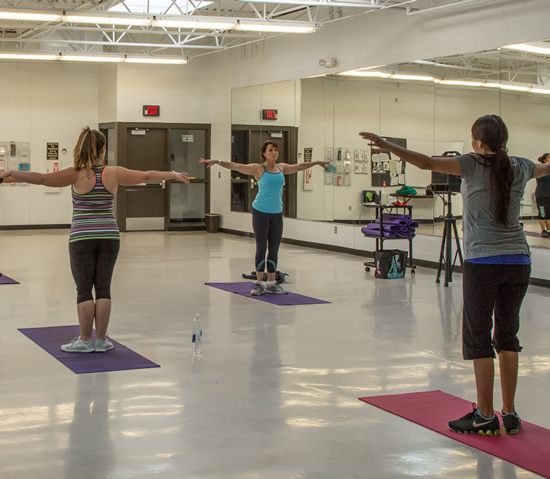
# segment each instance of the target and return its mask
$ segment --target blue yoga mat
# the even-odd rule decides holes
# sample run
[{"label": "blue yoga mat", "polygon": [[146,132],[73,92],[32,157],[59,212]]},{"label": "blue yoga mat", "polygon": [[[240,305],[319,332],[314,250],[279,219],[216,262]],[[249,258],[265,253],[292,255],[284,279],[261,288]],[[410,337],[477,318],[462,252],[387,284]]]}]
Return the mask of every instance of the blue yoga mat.
[{"label": "blue yoga mat", "polygon": [[[79,335],[79,326],[58,326],[56,327],[26,328],[17,329],[22,333],[63,364],[76,374],[149,368],[160,367],[159,365],[143,357],[125,346],[110,338],[108,339],[114,344],[114,349],[100,353],[69,353],[61,350],[61,345],[69,343],[71,339]],[[95,342],[95,330],[92,336]]]},{"label": "blue yoga mat", "polygon": [[254,299],[265,302],[277,305],[293,305],[316,304],[330,304],[330,302],[317,299],[289,292],[290,293],[282,295],[270,294],[264,294],[260,296],[251,296],[250,293],[254,285],[254,282],[235,282],[233,283],[205,283],[206,285]]}]

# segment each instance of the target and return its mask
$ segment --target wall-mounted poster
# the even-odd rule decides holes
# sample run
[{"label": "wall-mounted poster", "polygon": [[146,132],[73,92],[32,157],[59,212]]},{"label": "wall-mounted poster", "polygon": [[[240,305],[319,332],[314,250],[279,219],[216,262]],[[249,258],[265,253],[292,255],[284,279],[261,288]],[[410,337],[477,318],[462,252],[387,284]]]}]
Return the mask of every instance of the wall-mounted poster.
[{"label": "wall-mounted poster", "polygon": [[[400,158],[392,154],[388,150],[384,150],[374,146],[371,146],[371,162],[372,186],[377,186],[381,187],[385,181],[386,186],[397,186],[405,184],[405,170],[406,162]],[[382,137],[387,140],[405,148],[407,147],[407,140],[402,138]]]}]

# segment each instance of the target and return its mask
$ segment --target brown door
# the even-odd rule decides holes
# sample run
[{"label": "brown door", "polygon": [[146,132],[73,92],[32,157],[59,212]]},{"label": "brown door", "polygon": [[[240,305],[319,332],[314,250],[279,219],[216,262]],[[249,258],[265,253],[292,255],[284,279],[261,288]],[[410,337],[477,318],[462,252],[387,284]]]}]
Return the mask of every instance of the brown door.
[{"label": "brown door", "polygon": [[[149,230],[166,230],[167,207],[168,203],[166,186],[165,182],[156,182],[125,188],[126,226],[126,231]],[[126,140],[127,144],[127,168],[144,171],[151,170],[168,171],[167,141],[167,129],[146,128],[142,129],[134,128],[127,128]]]}]

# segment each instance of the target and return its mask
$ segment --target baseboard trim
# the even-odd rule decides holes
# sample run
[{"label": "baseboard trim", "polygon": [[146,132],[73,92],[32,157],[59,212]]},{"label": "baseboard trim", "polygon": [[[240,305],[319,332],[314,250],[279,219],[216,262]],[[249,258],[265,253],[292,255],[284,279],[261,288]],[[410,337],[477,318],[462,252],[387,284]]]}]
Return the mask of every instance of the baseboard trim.
[{"label": "baseboard trim", "polygon": [[[359,250],[337,246],[292,239],[287,238],[283,238],[282,243],[334,252],[343,253],[370,259],[374,258],[374,251]],[[435,270],[439,268],[439,263],[431,261],[413,258],[414,265]],[[235,230],[220,228],[220,232],[239,236],[254,237],[253,233]],[[530,278],[530,284],[547,288],[550,288],[550,280],[535,278]],[[454,265],[453,274],[462,274],[462,267],[459,265]],[[445,278],[445,272],[443,267],[440,278],[440,282],[443,283]]]}]

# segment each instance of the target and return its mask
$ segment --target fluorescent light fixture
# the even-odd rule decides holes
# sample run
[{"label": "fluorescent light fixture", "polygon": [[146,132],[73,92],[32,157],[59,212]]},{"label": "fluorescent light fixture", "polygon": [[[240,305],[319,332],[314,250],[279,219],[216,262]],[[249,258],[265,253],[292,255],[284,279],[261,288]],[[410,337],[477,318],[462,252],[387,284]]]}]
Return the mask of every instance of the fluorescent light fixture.
[{"label": "fluorescent light fixture", "polygon": [[0,20],[8,20],[31,21],[48,22],[61,20],[62,16],[55,14],[39,14],[35,13],[15,12],[0,12]]},{"label": "fluorescent light fixture", "polygon": [[435,82],[444,85],[464,86],[468,86],[477,87],[484,85],[484,83],[482,82],[467,81],[455,80],[440,80]]},{"label": "fluorescent light fixture", "polygon": [[536,46],[525,44],[517,44],[513,45],[510,45],[503,48],[514,50],[527,52],[532,53],[547,55],[550,55],[550,48],[547,48]]},{"label": "fluorescent light fixture", "polygon": [[156,26],[174,28],[188,28],[195,29],[218,30],[228,30],[234,28],[236,24],[236,21],[230,22],[226,20],[224,21],[214,21],[211,17],[208,21],[192,20],[168,20],[160,19],[156,20],[152,25]]},{"label": "fluorescent light fixture", "polygon": [[14,53],[0,53],[0,59],[15,60],[54,60],[58,59],[58,55],[44,54],[36,54]]},{"label": "fluorescent light fixture", "polygon": [[501,89],[505,90],[518,91],[524,92],[529,91],[530,88],[529,87],[525,87],[514,85],[510,85],[502,84],[501,87]]},{"label": "fluorescent light fixture", "polygon": [[137,63],[160,64],[185,64],[189,61],[185,58],[157,58],[149,57],[151,58],[143,57],[127,57],[124,62],[133,63]]},{"label": "fluorescent light fixture", "polygon": [[387,73],[377,72],[365,71],[351,70],[353,71],[341,72],[343,73],[338,73],[338,75],[348,76],[367,77],[387,78],[391,76],[391,74]]},{"label": "fluorescent light fixture", "polygon": [[107,56],[91,55],[87,56],[83,55],[61,55],[59,59],[63,61],[86,62],[110,62],[112,63],[117,62],[121,62],[125,59],[122,57]]},{"label": "fluorescent light fixture", "polygon": [[140,26],[150,25],[153,20],[145,18],[125,17],[95,16],[68,15],[63,18],[63,22],[73,23],[96,24],[123,25],[133,25]]},{"label": "fluorescent light fixture", "polygon": [[435,81],[434,77],[429,76],[411,75],[398,74],[394,74],[390,76],[393,79],[408,80],[429,81]]},{"label": "fluorescent light fixture", "polygon": [[[285,5],[295,5],[327,7],[351,7],[360,8],[379,9],[383,9],[384,7],[385,6],[376,4],[370,1],[348,1],[326,0],[237,0],[248,3],[273,3]],[[417,0],[405,0],[402,4],[412,3]],[[387,5],[385,8],[390,8]]]},{"label": "fluorescent light fixture", "polygon": [[531,92],[541,94],[550,94],[550,89],[549,89],[532,88],[528,91]]},{"label": "fluorescent light fixture", "polygon": [[308,33],[315,32],[316,28],[313,24],[307,25],[305,24],[299,25],[276,23],[264,22],[266,23],[259,23],[251,21],[251,22],[239,22],[234,29],[242,31],[267,32],[276,33]]},{"label": "fluorescent light fixture", "polygon": [[493,83],[487,82],[482,85],[483,87],[494,88],[501,88],[501,84],[499,83]]}]

